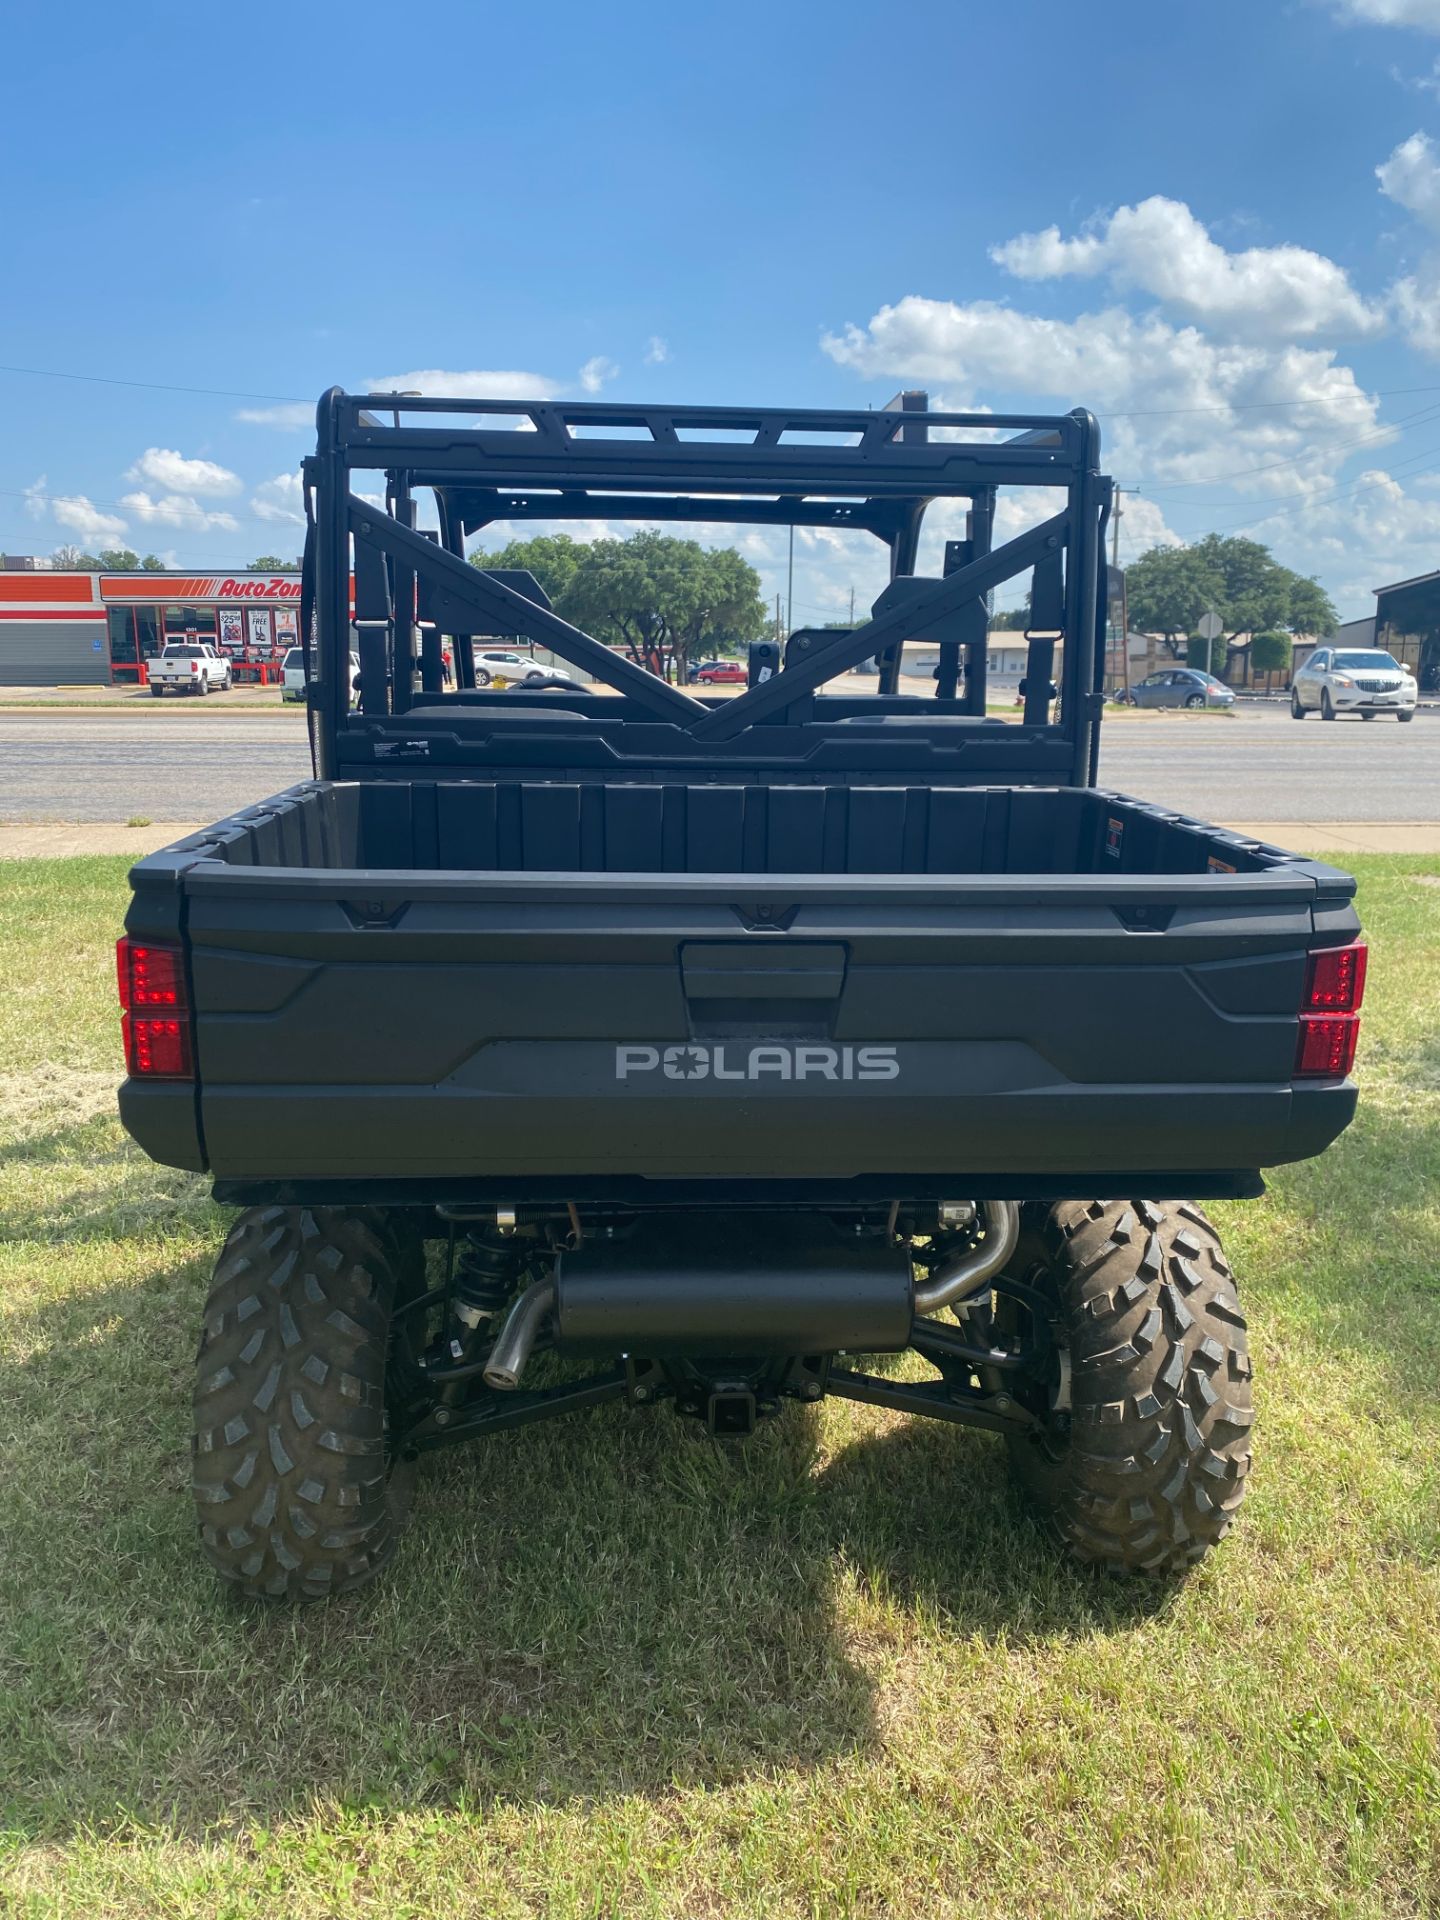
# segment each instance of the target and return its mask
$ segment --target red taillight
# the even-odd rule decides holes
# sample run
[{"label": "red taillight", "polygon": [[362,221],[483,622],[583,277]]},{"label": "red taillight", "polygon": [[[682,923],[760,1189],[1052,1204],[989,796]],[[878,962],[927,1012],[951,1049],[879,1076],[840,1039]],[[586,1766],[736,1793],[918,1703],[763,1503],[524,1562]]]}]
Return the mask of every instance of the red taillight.
[{"label": "red taillight", "polygon": [[151,944],[124,937],[117,943],[117,971],[127,1072],[134,1077],[190,1078],[193,1074],[193,1054],[181,948],[175,946]]},{"label": "red taillight", "polygon": [[1360,1021],[1355,1014],[1319,1015],[1301,1014],[1300,1029],[1295,1071],[1297,1076],[1344,1076],[1350,1072],[1354,1064]]},{"label": "red taillight", "polygon": [[185,996],[182,955],[179,947],[141,943],[126,937],[117,942],[117,968],[119,996],[122,1009],[143,1008],[183,1008]]},{"label": "red taillight", "polygon": [[1346,946],[1316,950],[1308,956],[1305,990],[1302,1005],[1303,1010],[1331,1014],[1359,1012],[1363,999],[1369,950],[1364,942],[1356,942]]},{"label": "red taillight", "polygon": [[158,1017],[126,1012],[122,1019],[127,1070],[134,1077],[190,1078],[194,1071],[188,1018]]}]

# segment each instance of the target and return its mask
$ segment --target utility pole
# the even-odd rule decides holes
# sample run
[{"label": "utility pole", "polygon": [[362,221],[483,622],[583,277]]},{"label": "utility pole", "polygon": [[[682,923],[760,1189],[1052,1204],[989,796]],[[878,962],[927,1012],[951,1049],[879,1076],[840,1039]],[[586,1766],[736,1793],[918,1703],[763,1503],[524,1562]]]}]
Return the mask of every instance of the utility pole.
[{"label": "utility pole", "polygon": [[775,639],[778,646],[782,638],[781,613],[781,596],[777,589],[775,600]]},{"label": "utility pole", "polygon": [[854,624],[854,609],[855,591],[852,583],[849,593],[849,615],[848,624],[853,630]]},{"label": "utility pole", "polygon": [[793,522],[789,529],[789,553],[786,606],[786,632],[793,631],[793,575],[794,553],[794,527]]},{"label": "utility pole", "polygon": [[1117,487],[1115,491],[1115,501],[1112,517],[1112,566],[1121,578],[1120,644],[1123,686],[1126,694],[1130,693],[1130,677],[1128,635],[1128,594],[1124,575],[1119,564],[1119,543],[1120,523],[1123,516],[1123,499],[1127,494],[1138,497],[1140,489],[1125,489]]}]

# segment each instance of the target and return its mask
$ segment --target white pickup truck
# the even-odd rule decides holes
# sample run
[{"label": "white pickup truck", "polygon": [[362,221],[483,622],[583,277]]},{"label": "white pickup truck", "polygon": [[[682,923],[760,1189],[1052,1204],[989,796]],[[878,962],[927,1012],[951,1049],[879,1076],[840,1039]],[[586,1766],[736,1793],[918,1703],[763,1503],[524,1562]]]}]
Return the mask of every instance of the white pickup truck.
[{"label": "white pickup truck", "polygon": [[233,683],[231,661],[208,643],[185,642],[167,645],[159,656],[148,663],[148,681],[152,695],[159,698],[167,691],[204,696],[212,690],[228,691]]}]

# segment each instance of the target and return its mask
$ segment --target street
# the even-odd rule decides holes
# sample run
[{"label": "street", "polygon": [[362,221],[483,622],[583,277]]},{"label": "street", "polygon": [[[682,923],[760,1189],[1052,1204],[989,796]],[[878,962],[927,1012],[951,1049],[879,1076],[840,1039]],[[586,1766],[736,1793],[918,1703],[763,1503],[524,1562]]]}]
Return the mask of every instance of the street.
[{"label": "street", "polygon": [[[1102,732],[1101,784],[1216,821],[1440,821],[1440,712],[1422,711],[1410,727],[1389,720],[1294,723],[1283,707],[1246,706],[1230,717],[1171,714],[1107,719]],[[104,715],[79,711],[0,713],[0,821],[213,821],[310,775],[304,724],[295,714],[182,714],[169,711]]]}]

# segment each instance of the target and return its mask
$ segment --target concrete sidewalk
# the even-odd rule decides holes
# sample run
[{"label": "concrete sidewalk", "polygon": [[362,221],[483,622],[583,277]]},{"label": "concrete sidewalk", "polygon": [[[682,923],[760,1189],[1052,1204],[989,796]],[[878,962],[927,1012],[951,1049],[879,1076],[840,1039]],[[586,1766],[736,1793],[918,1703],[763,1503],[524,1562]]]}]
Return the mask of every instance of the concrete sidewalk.
[{"label": "concrete sidewalk", "polygon": [[[0,825],[0,858],[53,857],[87,854],[126,854],[137,858],[202,829],[208,822],[170,821],[136,827],[107,823],[48,823]],[[1310,853],[1382,852],[1440,854],[1440,823],[1289,822],[1231,823],[1234,831],[1292,851]]]}]

